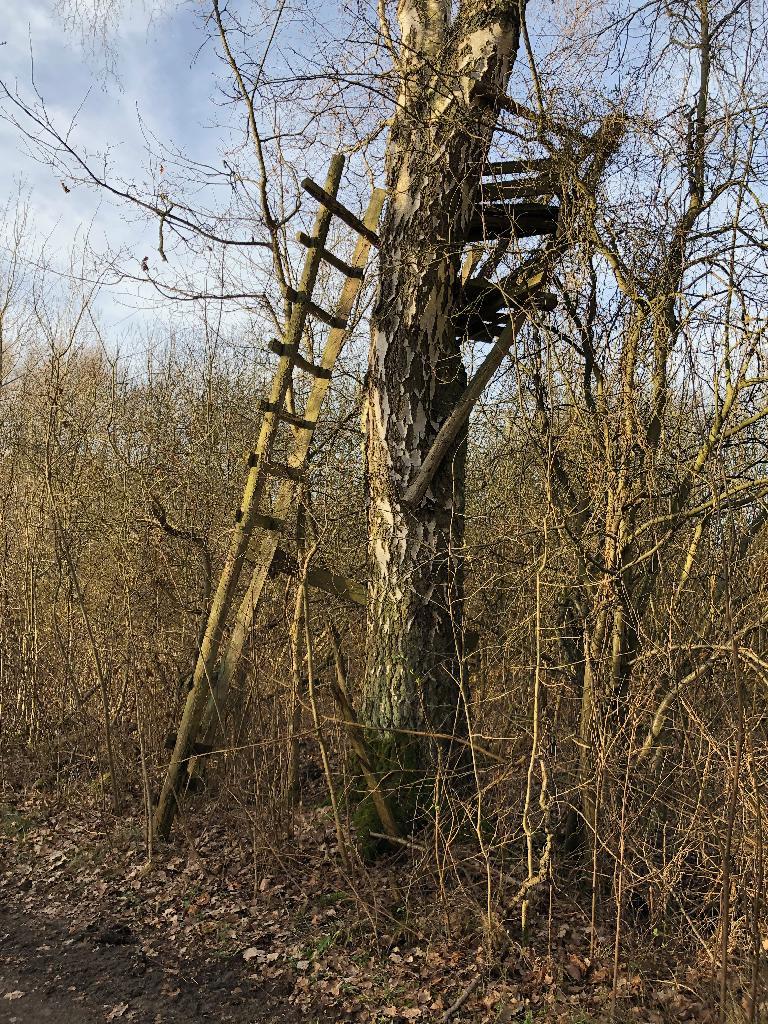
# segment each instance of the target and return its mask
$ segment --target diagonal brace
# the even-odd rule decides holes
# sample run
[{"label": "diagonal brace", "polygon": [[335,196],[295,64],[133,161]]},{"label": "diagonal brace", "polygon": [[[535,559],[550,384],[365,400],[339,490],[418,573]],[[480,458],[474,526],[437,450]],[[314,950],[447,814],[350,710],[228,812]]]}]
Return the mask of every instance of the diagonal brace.
[{"label": "diagonal brace", "polygon": [[514,343],[531,307],[535,308],[537,291],[531,291],[528,302],[520,307],[500,335],[458,401],[453,411],[440,429],[415,478],[403,495],[403,504],[414,507],[423,499],[438,469],[454,443],[487,385]]}]

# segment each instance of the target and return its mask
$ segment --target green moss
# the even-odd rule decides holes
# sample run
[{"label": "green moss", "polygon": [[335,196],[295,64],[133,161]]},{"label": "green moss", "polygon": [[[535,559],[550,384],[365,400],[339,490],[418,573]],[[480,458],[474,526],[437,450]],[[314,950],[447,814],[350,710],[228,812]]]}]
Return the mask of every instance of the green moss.
[{"label": "green moss", "polygon": [[370,863],[392,850],[392,844],[380,838],[372,833],[382,833],[383,827],[370,796],[366,796],[359,803],[353,815],[353,821],[357,835],[358,847],[363,860]]},{"label": "green moss", "polygon": [[[383,737],[377,734],[366,739],[381,791],[385,796],[402,835],[407,837],[421,830],[429,823],[439,820],[439,807],[435,802],[449,785],[452,792],[464,793],[467,799],[460,804],[451,801],[450,818],[452,834],[472,844],[477,839],[477,822],[472,813],[475,779],[471,764],[466,759],[464,747],[457,745],[441,760],[434,746],[413,737]],[[360,772],[350,794],[350,799],[356,806],[352,816],[362,857],[369,861],[397,850],[399,846],[379,837],[385,830]],[[498,827],[497,814],[483,814],[481,828],[485,839],[489,842],[496,840]],[[458,806],[467,807],[467,816],[461,821],[456,818]]]},{"label": "green moss", "polygon": [[35,822],[33,818],[26,815],[13,809],[0,808],[0,833],[9,838],[23,838],[30,829],[34,826]]},{"label": "green moss", "polygon": [[349,902],[355,902],[348,893],[340,890],[336,890],[327,893],[323,893],[316,897],[315,903],[319,907],[330,907],[340,903]]},{"label": "green moss", "polygon": [[[374,771],[382,793],[387,800],[398,827],[403,835],[408,835],[420,827],[433,811],[434,773],[422,748],[411,738],[369,736],[367,743]],[[374,834],[386,831],[380,819],[373,800],[367,789],[363,788],[358,791],[358,804],[353,815],[360,851],[364,859],[371,861],[392,850],[394,845]]]}]

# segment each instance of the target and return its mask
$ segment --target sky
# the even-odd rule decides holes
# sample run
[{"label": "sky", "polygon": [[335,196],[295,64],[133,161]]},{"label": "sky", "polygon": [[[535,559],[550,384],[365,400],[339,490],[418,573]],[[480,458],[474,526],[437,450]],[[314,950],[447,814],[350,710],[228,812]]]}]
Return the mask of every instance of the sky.
[{"label": "sky", "polygon": [[[125,0],[129,15],[122,18],[112,42],[117,58],[114,75],[105,70],[104,51],[94,39],[83,44],[78,33],[66,30],[53,0],[0,0],[0,12],[5,11],[0,30],[0,77],[11,91],[17,89],[27,99],[33,99],[35,85],[54,120],[61,129],[74,121],[73,140],[77,147],[90,152],[103,151],[108,140],[113,171],[124,179],[145,178],[146,143],[141,126],[162,143],[176,146],[193,158],[209,159],[220,152],[221,128],[211,124],[211,117],[222,113],[211,106],[218,63],[210,45],[200,48],[203,37],[193,4],[170,4],[152,12],[135,0]],[[97,190],[69,183],[67,194],[61,186],[61,175],[35,158],[15,127],[0,117],[0,202],[12,201],[20,188],[27,194],[35,239],[45,243],[47,257],[56,265],[66,266],[73,247],[88,234],[91,247],[98,252],[124,247],[139,260],[157,248],[157,227],[126,216],[125,204],[110,200]],[[143,300],[151,296],[132,285],[101,294],[100,308],[108,327],[130,327],[145,315]]]}]

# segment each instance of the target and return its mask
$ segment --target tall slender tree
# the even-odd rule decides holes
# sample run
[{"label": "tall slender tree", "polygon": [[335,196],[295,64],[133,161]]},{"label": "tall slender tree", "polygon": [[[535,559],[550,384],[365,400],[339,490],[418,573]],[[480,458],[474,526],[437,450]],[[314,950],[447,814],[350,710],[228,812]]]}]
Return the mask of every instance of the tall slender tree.
[{"label": "tall slender tree", "polygon": [[399,93],[387,147],[388,204],[381,232],[379,293],[373,320],[368,376],[366,452],[370,571],[367,669],[363,700],[364,720],[383,737],[383,760],[422,757],[424,744],[413,735],[430,731],[452,734],[461,729],[462,557],[465,473],[463,442],[439,467],[423,500],[410,506],[403,498],[467,382],[453,317],[460,289],[462,252],[479,202],[481,177],[519,44],[523,6],[515,0],[463,0],[454,17],[449,0],[404,0],[397,7],[401,43],[396,58]]}]

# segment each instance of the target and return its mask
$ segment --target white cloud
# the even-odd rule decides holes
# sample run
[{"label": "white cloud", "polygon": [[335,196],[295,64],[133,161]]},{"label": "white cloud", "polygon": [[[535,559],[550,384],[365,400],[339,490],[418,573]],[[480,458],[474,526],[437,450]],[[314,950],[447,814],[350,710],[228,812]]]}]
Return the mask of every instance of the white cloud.
[{"label": "white cloud", "polygon": [[[17,88],[28,101],[34,99],[33,81],[58,129],[66,129],[75,120],[71,139],[78,150],[92,154],[108,152],[112,172],[124,181],[145,180],[146,143],[141,124],[156,138],[192,152],[217,148],[218,140],[202,130],[213,75],[212,64],[204,58],[193,68],[189,66],[200,42],[199,27],[189,10],[167,5],[153,7],[151,21],[146,17],[121,17],[113,42],[120,56],[117,77],[105,75],[95,62],[88,59],[76,35],[64,31],[52,0],[26,0],[23,17],[8,18],[2,32],[2,77],[9,89]],[[157,225],[137,223],[132,210],[97,190],[67,182],[68,193],[61,187],[61,176],[35,158],[13,125],[0,119],[0,147],[7,158],[0,163],[0,202],[15,194],[20,180],[29,190],[31,211],[38,239],[46,238],[48,255],[66,267],[73,248],[88,234],[94,250],[126,249],[135,255],[135,270],[144,255],[153,252],[157,244]],[[103,296],[102,307],[124,320],[126,295]]]}]

